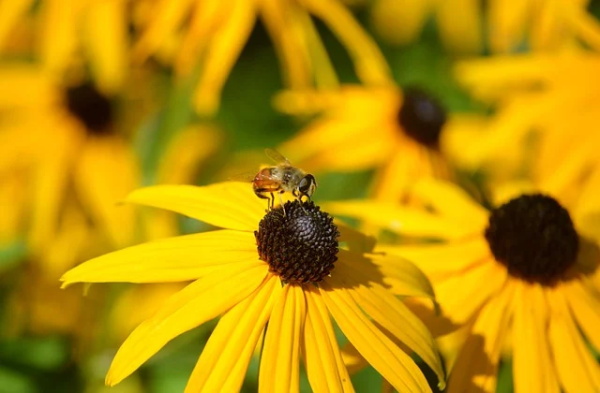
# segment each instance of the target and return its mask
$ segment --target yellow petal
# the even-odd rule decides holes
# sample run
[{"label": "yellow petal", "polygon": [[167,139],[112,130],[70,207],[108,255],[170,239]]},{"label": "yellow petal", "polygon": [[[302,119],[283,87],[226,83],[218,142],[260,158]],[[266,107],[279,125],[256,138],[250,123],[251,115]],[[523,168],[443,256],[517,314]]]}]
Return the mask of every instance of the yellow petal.
[{"label": "yellow petal", "polygon": [[18,0],[14,1],[4,1],[0,3],[0,49],[4,49],[5,46],[12,30],[21,20],[31,6],[34,0]]},{"label": "yellow petal", "polygon": [[501,350],[509,325],[511,313],[511,298],[514,291],[510,288],[506,288],[502,293],[492,299],[485,305],[476,318],[470,335],[467,339],[450,373],[450,378],[448,382],[448,393],[470,393],[481,392],[492,393],[496,391],[496,382],[497,368]]},{"label": "yellow petal", "polygon": [[370,254],[361,254],[340,250],[339,257],[332,274],[341,278],[348,277],[365,285],[372,283],[382,285],[395,294],[403,296],[415,296],[433,299],[433,289],[427,277],[412,263],[402,258],[392,255]]},{"label": "yellow petal", "polygon": [[365,316],[348,292],[342,288],[338,288],[325,281],[320,284],[319,292],[329,311],[344,334],[370,364],[399,391],[414,392],[432,392],[422,373],[411,358],[397,345],[393,342],[375,325]]},{"label": "yellow petal", "polygon": [[551,308],[551,319],[549,327],[549,337],[557,373],[562,387],[566,393],[574,393],[597,392],[600,385],[600,367],[586,345],[569,312],[563,292],[558,291],[547,291],[549,304]]},{"label": "yellow petal", "polygon": [[140,174],[132,152],[123,140],[116,138],[106,137],[108,138],[88,138],[87,142],[80,153],[80,158],[75,170],[74,184],[84,206],[97,224],[105,230],[114,247],[119,248],[129,245],[133,242],[135,232],[135,212],[131,206],[118,206],[119,202],[123,200],[140,182]]},{"label": "yellow petal", "polygon": [[190,393],[203,392],[230,392],[239,391],[246,375],[247,368],[261,334],[269,318],[274,302],[280,297],[281,287],[279,278],[275,276],[268,276],[264,283],[250,296],[235,306],[222,317],[213,331],[188,381],[185,391]]},{"label": "yellow petal", "polygon": [[515,392],[545,393],[560,392],[560,389],[553,364],[547,334],[548,317],[546,300],[540,286],[521,283],[517,286],[515,295],[516,299],[513,318],[513,369]]},{"label": "yellow petal", "polygon": [[222,230],[158,240],[127,248],[95,258],[76,267],[65,273],[61,279],[64,286],[79,282],[134,282],[138,283],[153,282],[185,281],[195,279],[222,267],[226,264],[246,265],[248,266],[261,265],[266,269],[266,264],[258,259],[253,234],[228,230]]},{"label": "yellow petal", "polygon": [[266,203],[258,198],[252,191],[251,183],[224,182],[202,187],[179,185],[164,185],[145,188],[134,191],[127,197],[127,201],[139,204],[170,210],[205,222],[212,225],[219,227],[244,231],[253,231],[258,228],[258,224],[265,212]]},{"label": "yellow petal", "polygon": [[579,281],[564,284],[565,298],[567,299],[569,307],[578,325],[582,330],[588,339],[597,350],[600,350],[600,329],[597,328],[600,326],[600,299],[599,295]]},{"label": "yellow petal", "polygon": [[85,16],[83,37],[86,41],[89,52],[91,71],[98,86],[101,91],[108,94],[115,93],[123,85],[128,67],[127,51],[128,47],[128,22],[126,18],[126,1],[120,0],[94,2],[88,6],[88,11]]},{"label": "yellow petal", "polygon": [[480,2],[476,0],[461,0],[457,1],[444,1],[437,3],[437,22],[441,37],[448,49],[461,53],[479,53],[482,48],[482,25],[481,21],[483,17]]},{"label": "yellow petal", "polygon": [[256,16],[253,1],[237,0],[230,8],[226,21],[214,36],[207,48],[202,70],[193,99],[196,110],[202,115],[212,115],[218,110],[222,88],[253,28]]},{"label": "yellow petal", "polygon": [[263,266],[249,265],[245,269],[238,266],[226,266],[211,274],[196,281],[168,299],[154,315],[136,328],[119,349],[112,363],[106,378],[106,383],[112,387],[133,372],[171,340],[181,334],[200,325],[205,322],[218,316],[240,302],[256,290],[267,275],[267,270]]},{"label": "yellow petal", "polygon": [[[364,285],[354,285],[348,289],[355,302],[378,324],[390,333],[392,337],[400,341],[413,351],[436,373],[439,382],[438,387],[443,390],[445,383],[445,375],[435,342],[425,325],[399,300],[388,291],[379,285],[370,283],[368,287]],[[335,283],[335,275],[329,282]]]},{"label": "yellow petal", "polygon": [[391,74],[386,61],[383,55],[373,40],[353,17],[352,13],[339,2],[334,0],[303,0],[302,2],[309,12],[322,20],[332,31],[338,38],[348,51],[350,56],[354,62],[357,76],[363,83],[378,86],[392,84]]},{"label": "yellow petal", "polygon": [[373,27],[382,38],[391,43],[397,45],[405,45],[417,39],[421,32],[424,24],[428,18],[431,11],[432,1],[426,0],[378,0],[373,3],[371,13],[373,21]]},{"label": "yellow petal", "polygon": [[305,291],[307,306],[307,312],[302,345],[302,350],[308,377],[312,390],[319,392],[355,392],[338,345],[328,311],[317,290],[311,287]]},{"label": "yellow petal", "polygon": [[75,54],[79,35],[77,32],[77,26],[83,6],[82,2],[71,0],[49,0],[40,5],[43,16],[43,22],[39,34],[41,41],[41,55],[44,66],[49,72],[61,75],[71,63]]},{"label": "yellow petal", "polygon": [[322,205],[324,209],[336,215],[357,218],[374,225],[408,236],[425,237],[447,239],[455,239],[467,236],[473,233],[472,229],[462,227],[451,221],[427,212],[420,210],[403,207],[396,204],[380,202],[358,200],[356,201],[325,203]]},{"label": "yellow petal", "polygon": [[418,182],[413,190],[415,194],[422,198],[436,210],[443,217],[453,221],[463,227],[462,231],[476,232],[481,231],[486,227],[489,215],[486,209],[477,203],[463,190],[454,184],[430,178],[426,178]]},{"label": "yellow petal", "polygon": [[459,274],[470,268],[476,264],[488,259],[490,254],[489,246],[482,236],[477,237],[451,243],[392,246],[384,246],[377,248],[377,250],[399,256],[408,260],[416,264],[418,268],[423,270],[430,278],[440,279],[449,276]]},{"label": "yellow petal", "polygon": [[273,307],[266,333],[261,360],[259,375],[259,386],[260,392],[299,392],[299,360],[300,340],[303,333],[306,311],[306,301],[301,285],[284,285],[283,292]]}]

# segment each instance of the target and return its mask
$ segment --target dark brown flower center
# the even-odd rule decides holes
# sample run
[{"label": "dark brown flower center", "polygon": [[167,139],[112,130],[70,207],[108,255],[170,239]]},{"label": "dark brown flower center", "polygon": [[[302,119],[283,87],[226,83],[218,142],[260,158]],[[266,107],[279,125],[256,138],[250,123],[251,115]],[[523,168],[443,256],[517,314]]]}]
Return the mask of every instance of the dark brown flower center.
[{"label": "dark brown flower center", "polygon": [[302,203],[297,200],[291,202],[286,202],[283,208],[280,207],[270,210],[260,222],[258,231],[254,231],[260,259],[268,263],[270,272],[278,275],[285,283],[316,283],[329,275],[337,258],[339,233],[331,217],[312,202]]},{"label": "dark brown flower center", "polygon": [[554,198],[540,194],[520,196],[493,210],[489,219],[489,225],[485,231],[485,235],[495,259],[506,266],[510,274],[527,281],[540,283],[546,285],[552,285],[565,276],[568,269],[575,263],[579,247],[579,238],[569,214]]},{"label": "dark brown flower center", "polygon": [[67,105],[70,112],[83,123],[89,132],[93,134],[106,134],[110,130],[113,117],[113,110],[111,102],[103,95],[90,83],[86,83],[80,85],[68,88],[65,93]]},{"label": "dark brown flower center", "polygon": [[403,93],[403,100],[402,105],[398,114],[398,120],[405,133],[414,140],[427,147],[437,149],[439,146],[439,138],[443,127],[446,121],[446,112],[440,103],[433,97],[421,90],[416,88],[407,88]]}]

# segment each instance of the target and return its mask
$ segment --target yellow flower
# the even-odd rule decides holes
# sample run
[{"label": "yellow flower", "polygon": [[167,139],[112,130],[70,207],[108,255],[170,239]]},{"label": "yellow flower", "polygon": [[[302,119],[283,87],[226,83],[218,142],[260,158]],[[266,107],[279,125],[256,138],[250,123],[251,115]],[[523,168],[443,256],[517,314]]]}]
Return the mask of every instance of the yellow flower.
[{"label": "yellow flower", "polygon": [[307,92],[303,93],[287,92],[278,97],[278,106],[285,112],[297,114],[320,110],[323,114],[312,122],[295,137],[279,146],[279,150],[283,153],[296,165],[310,172],[329,171],[353,171],[371,168],[377,168],[373,194],[378,199],[392,201],[398,200],[405,192],[406,187],[418,178],[431,176],[449,178],[450,172],[440,152],[440,137],[446,122],[446,113],[437,101],[422,91],[415,89],[401,90],[395,87],[379,88],[369,88],[357,86],[344,86],[340,92]]},{"label": "yellow flower", "polygon": [[443,375],[431,337],[423,325],[386,287],[408,296],[432,297],[426,279],[408,262],[398,261],[396,276],[383,277],[379,269],[390,257],[363,253],[354,249],[351,238],[359,235],[342,230],[340,241],[348,243],[349,249],[338,249],[338,231],[331,218],[312,203],[288,202],[284,214],[280,206],[264,215],[265,203],[254,195],[249,184],[227,182],[204,187],[182,186],[157,186],[135,191],[127,198],[131,202],[173,210],[223,229],[166,239],[131,247],[90,260],[67,272],[62,279],[65,285],[81,282],[132,282],[137,283],[194,281],[165,302],[153,315],[136,328],[118,351],[107,375],[107,384],[113,385],[123,380],[173,338],[214,318],[221,316],[188,382],[186,391],[237,391],[241,386],[248,364],[260,337],[264,334],[259,381],[260,391],[299,391],[299,358],[302,353],[311,387],[316,391],[352,391],[350,379],[341,358],[330,315],[348,339],[386,380],[400,391],[431,391],[424,377],[408,354],[400,348],[398,341],[412,350],[434,370],[443,386]]},{"label": "yellow flower", "polygon": [[596,150],[600,144],[600,134],[589,131],[595,129],[600,122],[600,113],[595,109],[600,103],[600,80],[597,70],[600,65],[600,55],[578,49],[554,54],[540,54],[498,57],[491,59],[471,61],[460,64],[457,70],[459,78],[471,89],[475,97],[494,104],[498,111],[478,130],[458,130],[448,135],[448,154],[461,166],[471,169],[483,169],[494,174],[495,178],[504,173],[506,178],[525,174],[530,177],[545,178],[547,183],[552,183],[553,192],[564,194],[569,189],[577,189],[580,174],[600,164]]},{"label": "yellow flower", "polygon": [[333,32],[347,49],[354,62],[357,76],[364,83],[377,85],[390,83],[391,79],[385,60],[376,45],[354,18],[350,11],[338,0],[238,0],[226,2],[208,1],[195,2],[162,0],[156,4],[147,4],[140,8],[138,20],[142,34],[134,49],[134,57],[139,61],[162,52],[166,61],[174,63],[176,72],[181,75],[189,75],[195,68],[200,70],[199,78],[194,97],[195,107],[202,114],[212,114],[218,109],[222,87],[242,50],[258,18],[262,21],[273,41],[281,61],[286,85],[294,89],[316,86],[332,88],[337,85],[337,77],[312,19],[313,16],[323,21]]},{"label": "yellow flower", "polygon": [[[166,212],[150,212],[141,216],[128,206],[116,206],[131,191],[142,184],[143,180],[139,172],[139,158],[135,153],[125,125],[140,117],[139,108],[146,106],[144,101],[135,101],[135,108],[120,116],[113,104],[89,84],[65,87],[34,66],[16,65],[0,69],[0,83],[4,88],[0,94],[0,110],[3,116],[0,131],[3,153],[0,159],[0,203],[7,203],[7,213],[0,218],[0,241],[9,242],[16,238],[25,239],[27,244],[27,260],[22,263],[20,273],[26,277],[12,295],[15,315],[12,321],[18,330],[23,328],[42,333],[56,330],[76,333],[83,330],[82,302],[77,291],[62,292],[55,283],[65,270],[84,260],[108,251],[150,238],[172,236],[177,233],[176,217]],[[189,182],[197,172],[198,164],[213,152],[219,139],[216,131],[209,127],[190,126],[177,134],[165,147],[164,160],[153,173],[152,181],[174,183]],[[58,322],[55,315],[58,307],[64,315]],[[130,109],[125,98],[120,104]]]},{"label": "yellow flower", "polygon": [[505,0],[491,0],[484,10],[480,1],[472,0],[436,1],[432,0],[377,0],[373,5],[372,14],[373,26],[380,35],[389,42],[397,44],[406,44],[417,40],[431,13],[435,18],[440,35],[446,47],[454,51],[468,53],[481,53],[484,48],[488,48],[494,53],[504,53],[513,52],[525,45],[533,50],[549,50],[561,48],[579,41],[596,48],[600,48],[600,27],[597,20],[587,11],[588,0],[571,1],[567,0],[525,0],[517,3]]},{"label": "yellow flower", "polygon": [[[70,1],[54,0],[44,0],[37,2],[33,0],[7,0],[0,3],[0,53],[5,53],[14,40],[22,40],[22,36],[32,36],[29,50],[34,52],[45,70],[59,80],[69,80],[71,73],[81,74],[87,72],[88,67],[92,78],[101,91],[106,94],[114,93],[122,87],[127,76],[129,39],[128,32],[127,1],[123,0],[97,1],[87,0]],[[27,26],[32,31],[24,31],[23,26]]]},{"label": "yellow flower", "polygon": [[[365,202],[339,203],[328,206],[335,212],[359,217],[411,239],[428,239],[429,243],[385,246],[380,249],[413,260],[431,279],[445,317],[469,333],[459,353],[450,362],[449,392],[495,391],[497,368],[505,345],[512,354],[515,391],[534,392],[595,392],[600,386],[600,367],[587,347],[586,339],[596,348],[600,348],[600,295],[594,281],[600,262],[600,244],[598,236],[590,239],[580,224],[587,218],[574,206],[565,207],[558,197],[533,191],[519,195],[488,212],[454,185],[428,180],[415,185],[415,194],[428,207],[428,211],[381,204],[368,206]],[[596,215],[600,210],[600,205],[596,202]]]}]

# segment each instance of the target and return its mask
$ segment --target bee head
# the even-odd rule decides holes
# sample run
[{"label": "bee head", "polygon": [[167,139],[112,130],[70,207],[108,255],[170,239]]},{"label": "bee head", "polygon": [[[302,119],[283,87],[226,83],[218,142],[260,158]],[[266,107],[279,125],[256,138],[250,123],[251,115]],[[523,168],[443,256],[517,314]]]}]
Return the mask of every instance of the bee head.
[{"label": "bee head", "polygon": [[306,196],[310,198],[314,192],[317,186],[316,180],[314,176],[310,174],[306,174],[300,181],[298,184],[297,191],[300,196]]}]

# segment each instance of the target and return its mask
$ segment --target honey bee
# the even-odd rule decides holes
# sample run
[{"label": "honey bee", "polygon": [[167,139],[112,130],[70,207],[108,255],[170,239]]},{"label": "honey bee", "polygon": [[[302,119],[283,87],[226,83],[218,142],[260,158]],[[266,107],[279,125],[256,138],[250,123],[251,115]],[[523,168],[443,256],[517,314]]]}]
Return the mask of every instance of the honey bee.
[{"label": "honey bee", "polygon": [[306,197],[309,201],[317,186],[315,177],[292,165],[286,158],[276,151],[271,149],[265,149],[266,155],[277,164],[276,165],[263,168],[257,173],[252,182],[254,192],[259,198],[268,199],[268,210],[273,209],[274,206],[275,194],[281,195],[286,192],[291,192],[301,203],[303,197]]}]

